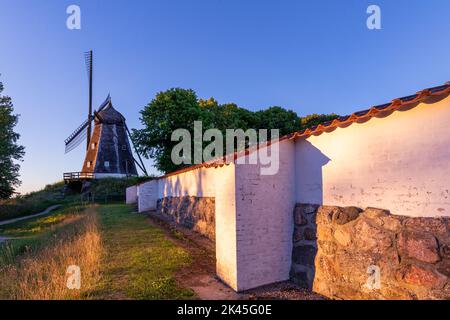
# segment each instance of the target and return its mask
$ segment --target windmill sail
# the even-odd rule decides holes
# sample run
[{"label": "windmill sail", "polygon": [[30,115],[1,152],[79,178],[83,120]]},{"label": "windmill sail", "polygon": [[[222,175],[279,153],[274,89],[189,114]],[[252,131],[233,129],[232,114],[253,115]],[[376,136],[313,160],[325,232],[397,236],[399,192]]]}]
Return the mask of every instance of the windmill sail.
[{"label": "windmill sail", "polygon": [[[146,175],[148,175],[140,155],[134,145],[133,146],[139,158],[139,163],[133,156],[132,149],[128,137],[130,133],[125,123],[125,119],[112,105],[110,94],[96,111],[92,112],[93,55],[92,50],[84,54],[89,80],[89,101],[88,116],[86,120],[77,127],[73,132],[65,141],[65,153],[70,152],[86,140],[86,154],[82,172],[75,172],[64,174],[64,180],[66,183],[77,182],[88,179],[99,179],[103,177],[114,177],[137,176],[136,164]],[[93,120],[94,122],[94,129],[91,134]]]},{"label": "windmill sail", "polygon": [[90,120],[85,120],[65,141],[65,153],[67,153],[71,151],[77,147],[79,145],[86,139],[87,135],[86,129],[89,124]]},{"label": "windmill sail", "polygon": [[[77,147],[86,139],[87,135],[87,131],[85,130],[88,126],[90,121],[87,118],[65,141],[65,153],[68,153],[73,150]],[[96,112],[93,113],[95,114],[101,112],[104,108],[108,106],[109,103],[111,103],[111,98],[109,94],[106,99],[100,106]],[[91,120],[92,122],[93,118],[91,115]]]}]

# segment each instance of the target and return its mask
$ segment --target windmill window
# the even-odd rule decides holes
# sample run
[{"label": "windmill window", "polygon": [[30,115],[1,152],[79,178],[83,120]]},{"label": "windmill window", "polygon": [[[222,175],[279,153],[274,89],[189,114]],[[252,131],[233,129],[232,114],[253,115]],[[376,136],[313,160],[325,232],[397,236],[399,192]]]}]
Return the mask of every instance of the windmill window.
[{"label": "windmill window", "polygon": [[95,150],[97,143],[92,143],[91,145],[91,149],[94,150]]},{"label": "windmill window", "polygon": [[91,166],[91,161],[88,161],[87,164],[87,168],[90,168]]},{"label": "windmill window", "polygon": [[127,150],[127,146],[126,145],[122,145],[122,150],[125,151]]},{"label": "windmill window", "polygon": [[108,168],[109,168],[110,164],[109,161],[105,161],[104,164],[105,167]]}]

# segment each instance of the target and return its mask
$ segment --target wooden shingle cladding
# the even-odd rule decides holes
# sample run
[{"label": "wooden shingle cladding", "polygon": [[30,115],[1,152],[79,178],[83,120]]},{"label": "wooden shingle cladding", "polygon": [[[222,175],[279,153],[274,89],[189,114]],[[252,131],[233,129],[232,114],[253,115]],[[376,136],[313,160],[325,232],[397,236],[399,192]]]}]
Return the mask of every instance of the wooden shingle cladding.
[{"label": "wooden shingle cladding", "polygon": [[84,172],[93,172],[97,177],[106,176],[138,176],[131,149],[131,146],[127,134],[125,123],[125,119],[118,111],[114,109],[110,101],[107,106],[96,115],[94,130],[86,155],[82,170]]}]

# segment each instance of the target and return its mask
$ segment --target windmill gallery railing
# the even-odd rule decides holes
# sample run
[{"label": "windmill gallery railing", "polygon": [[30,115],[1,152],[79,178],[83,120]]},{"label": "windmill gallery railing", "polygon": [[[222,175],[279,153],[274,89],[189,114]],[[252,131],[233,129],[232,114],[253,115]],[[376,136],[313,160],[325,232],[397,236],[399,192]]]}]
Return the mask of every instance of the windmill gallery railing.
[{"label": "windmill gallery railing", "polygon": [[90,172],[70,172],[68,173],[64,173],[63,176],[65,183],[71,182],[73,181],[77,181],[93,179],[95,178],[94,173]]}]

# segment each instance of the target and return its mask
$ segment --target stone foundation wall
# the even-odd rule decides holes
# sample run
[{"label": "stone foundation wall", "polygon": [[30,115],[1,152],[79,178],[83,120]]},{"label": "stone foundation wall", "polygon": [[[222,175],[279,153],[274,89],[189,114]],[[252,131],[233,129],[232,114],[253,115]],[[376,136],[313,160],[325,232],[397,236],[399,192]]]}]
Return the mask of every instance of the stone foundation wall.
[{"label": "stone foundation wall", "polygon": [[215,241],[215,198],[211,197],[203,197],[186,196],[182,197],[168,197],[157,200],[157,212],[170,218],[177,223],[185,227],[200,233],[209,238],[210,240]]},{"label": "stone foundation wall", "polygon": [[292,258],[291,279],[298,283],[330,298],[347,299],[450,299],[450,218],[416,218],[392,215],[386,210],[368,208],[364,211],[355,207],[340,207],[305,205],[298,204],[294,211],[295,225],[293,239],[294,245]]}]

